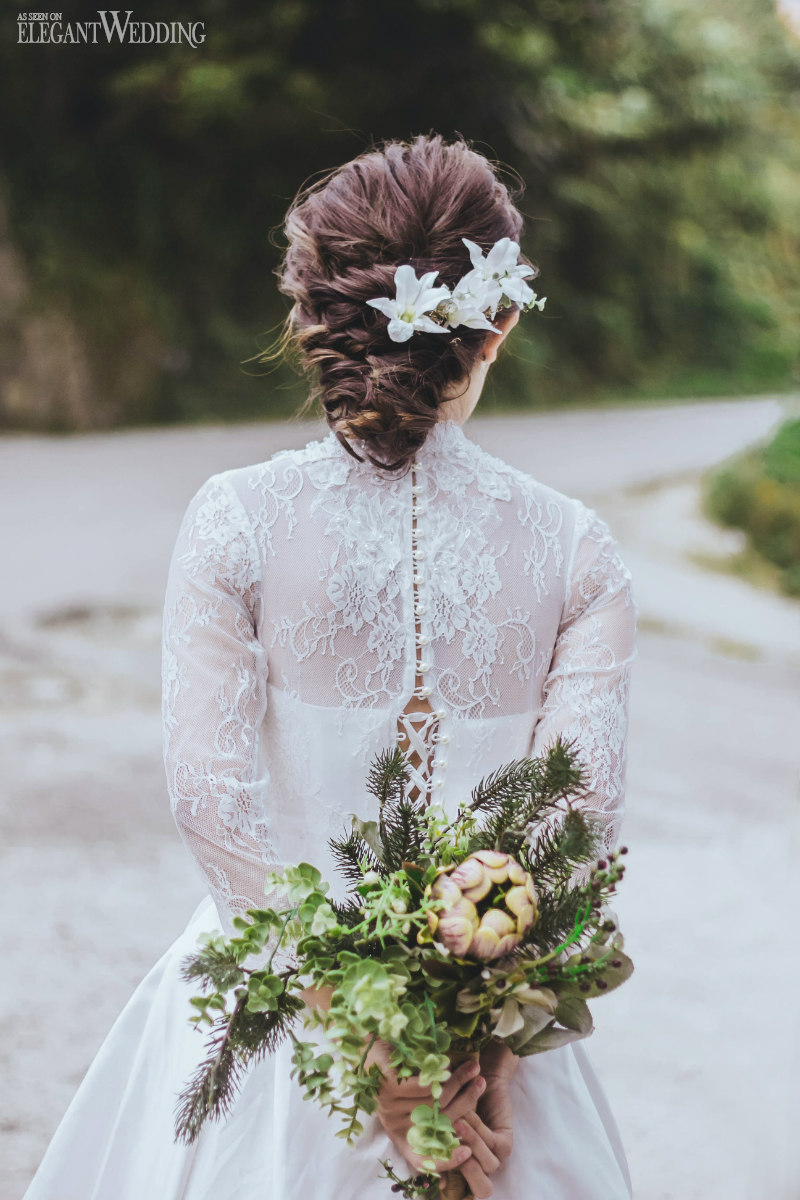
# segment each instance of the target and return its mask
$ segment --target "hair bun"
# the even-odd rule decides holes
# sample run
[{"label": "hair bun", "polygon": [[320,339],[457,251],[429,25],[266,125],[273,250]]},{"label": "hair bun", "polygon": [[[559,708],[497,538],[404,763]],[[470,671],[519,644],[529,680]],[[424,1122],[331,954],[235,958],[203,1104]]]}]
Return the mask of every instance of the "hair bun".
[{"label": "hair bun", "polygon": [[420,136],[409,142],[391,141],[354,159],[299,194],[288,212],[285,225],[288,245],[279,273],[281,290],[295,301],[286,330],[317,385],[311,395],[320,398],[330,426],[352,454],[362,458],[351,442],[358,441],[366,459],[390,471],[406,468],[438,418],[437,408],[457,384],[466,383],[486,338],[483,330],[460,327],[458,338],[418,331],[410,341],[398,344],[388,337],[386,318],[367,304],[367,299],[389,292],[397,265],[408,261],[418,273],[434,271],[451,288],[470,265],[462,237],[487,247],[505,236],[518,241],[523,220],[491,163],[463,140],[447,141],[439,135]]}]

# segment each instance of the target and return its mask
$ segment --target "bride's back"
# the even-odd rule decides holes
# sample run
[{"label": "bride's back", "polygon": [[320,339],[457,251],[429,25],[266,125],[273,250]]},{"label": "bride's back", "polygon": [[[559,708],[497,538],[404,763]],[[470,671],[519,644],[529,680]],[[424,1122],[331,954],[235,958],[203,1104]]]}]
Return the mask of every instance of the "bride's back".
[{"label": "bride's back", "polygon": [[591,799],[614,841],[623,788],[627,673],[633,649],[633,611],[627,577],[606,527],[590,511],[483,452],[448,415],[467,416],[501,342],[522,308],[536,302],[527,282],[536,272],[519,251],[521,217],[494,167],[464,143],[431,136],[368,152],[301,193],[286,217],[288,245],[279,275],[281,288],[293,301],[287,335],[313,379],[332,432],[323,441],[208,480],[189,504],[173,555],[164,614],[164,750],[172,804],[183,835],[207,876],[223,916],[262,902],[264,865],[308,859],[327,867],[328,837],[340,834],[350,811],[367,817],[364,783],[374,753],[398,742],[406,750],[412,790],[452,810],[485,774],[513,758],[537,753],[557,736],[575,740],[587,768]]},{"label": "bride's back", "polygon": [[[368,817],[364,783],[373,754],[397,741],[408,751],[414,789],[452,810],[482,776],[506,761],[540,750],[558,734],[577,738],[613,838],[623,785],[624,705],[633,616],[627,575],[604,524],[589,510],[482,451],[453,421],[436,424],[406,473],[389,475],[349,455],[334,436],[208,480],[189,504],[173,555],[165,612],[165,747],[175,813],[187,839],[223,840],[234,854],[248,856],[267,845],[273,861],[328,861],[327,838],[341,832],[349,811]],[[228,899],[251,900],[252,888],[235,886],[217,861],[212,878]],[[227,661],[229,669],[201,691],[184,684]],[[198,661],[190,650],[196,627],[204,650]]]}]

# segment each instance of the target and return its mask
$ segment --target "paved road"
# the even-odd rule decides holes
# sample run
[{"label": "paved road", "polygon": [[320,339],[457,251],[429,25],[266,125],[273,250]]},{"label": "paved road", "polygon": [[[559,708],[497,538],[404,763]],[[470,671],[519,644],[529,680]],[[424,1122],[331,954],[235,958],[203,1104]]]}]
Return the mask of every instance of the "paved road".
[{"label": "paved road", "polygon": [[[794,1098],[800,1051],[790,1020],[800,979],[777,914],[790,911],[789,878],[800,844],[796,804],[800,607],[695,562],[729,550],[731,542],[697,515],[697,475],[709,464],[768,432],[781,413],[777,401],[769,400],[474,420],[468,433],[488,448],[561,489],[593,502],[617,531],[634,576],[643,617],[632,704],[629,809],[625,837],[633,849],[620,911],[638,967],[635,981],[597,1006],[598,1031],[590,1044],[628,1145],[638,1200],[791,1200],[800,1192],[800,1163],[788,1160],[800,1111]],[[319,427],[266,425],[149,431],[68,438],[11,437],[0,441],[0,471],[17,515],[0,536],[5,578],[0,594],[1,760],[3,769],[0,945],[6,972],[0,985],[2,1162],[0,1200],[16,1200],[86,1066],[133,986],[181,928],[202,890],[166,813],[158,718],[160,606],[167,560],[185,502],[196,486],[215,470],[263,458],[280,446],[303,444]]]}]

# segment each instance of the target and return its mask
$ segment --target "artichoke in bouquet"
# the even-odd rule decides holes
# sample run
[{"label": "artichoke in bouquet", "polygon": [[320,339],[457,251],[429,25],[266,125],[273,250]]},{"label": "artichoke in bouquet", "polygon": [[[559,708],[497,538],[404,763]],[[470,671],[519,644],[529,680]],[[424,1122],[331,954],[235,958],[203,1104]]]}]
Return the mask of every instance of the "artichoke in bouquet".
[{"label": "artichoke in bouquet", "polygon": [[443,946],[457,957],[471,957],[484,961],[504,957],[512,952],[535,923],[538,913],[538,898],[532,877],[515,859],[505,853],[488,849],[472,853],[457,866],[444,869],[429,889],[431,899],[442,902],[440,910],[428,914],[429,928]]}]

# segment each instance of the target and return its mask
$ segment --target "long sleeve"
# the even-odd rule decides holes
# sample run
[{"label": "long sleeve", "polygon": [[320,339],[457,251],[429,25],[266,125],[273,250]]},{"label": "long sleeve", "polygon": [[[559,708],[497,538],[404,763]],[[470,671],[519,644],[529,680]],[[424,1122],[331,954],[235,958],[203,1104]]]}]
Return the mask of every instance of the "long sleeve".
[{"label": "long sleeve", "polygon": [[564,607],[548,675],[544,685],[542,711],[534,733],[533,754],[542,754],[559,736],[574,741],[590,787],[586,803],[602,823],[604,843],[609,851],[616,843],[624,807],[629,684],[631,665],[635,657],[636,606],[631,593],[630,575],[621,560],[607,525],[592,511],[581,507],[577,518]]},{"label": "long sleeve", "polygon": [[179,530],[170,563],[163,616],[162,667],[163,754],[172,811],[185,844],[203,871],[225,927],[230,931],[232,915],[265,904],[264,878],[277,864],[270,840],[267,810],[268,773],[258,766],[258,734],[266,709],[266,657],[257,633],[262,603],[260,560],[248,517],[232,485],[218,474],[206,481],[190,501]]}]

